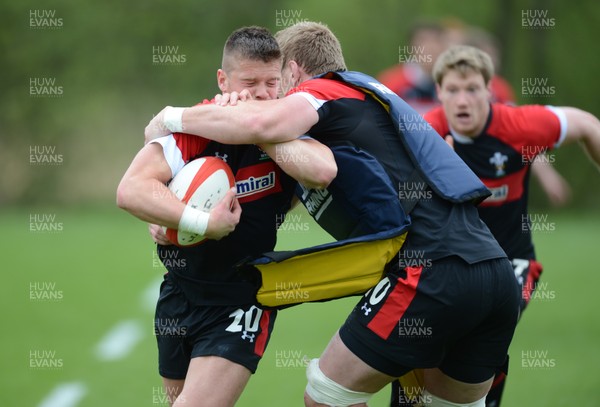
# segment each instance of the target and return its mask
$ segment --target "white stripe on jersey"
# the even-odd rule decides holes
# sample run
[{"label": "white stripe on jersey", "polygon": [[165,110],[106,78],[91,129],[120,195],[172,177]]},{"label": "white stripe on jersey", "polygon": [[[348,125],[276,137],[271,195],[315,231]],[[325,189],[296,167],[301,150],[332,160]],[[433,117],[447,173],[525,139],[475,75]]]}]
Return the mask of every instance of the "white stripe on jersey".
[{"label": "white stripe on jersey", "polygon": [[563,110],[557,107],[549,105],[544,106],[558,117],[560,124],[561,131],[557,142],[555,143],[554,148],[556,148],[560,146],[566,137],[567,129],[567,120],[566,115]]},{"label": "white stripe on jersey", "polygon": [[162,137],[156,139],[151,141],[151,142],[160,144],[163,148],[163,153],[166,160],[168,164],[171,169],[172,177],[173,177],[182,169],[185,164],[184,159],[183,161],[182,153],[178,146],[176,141],[172,134]]},{"label": "white stripe on jersey", "polygon": [[297,92],[287,97],[289,97],[295,95],[299,95],[303,97],[312,105],[315,110],[317,110],[327,101],[325,100],[317,99],[316,97],[311,94],[307,92]]}]

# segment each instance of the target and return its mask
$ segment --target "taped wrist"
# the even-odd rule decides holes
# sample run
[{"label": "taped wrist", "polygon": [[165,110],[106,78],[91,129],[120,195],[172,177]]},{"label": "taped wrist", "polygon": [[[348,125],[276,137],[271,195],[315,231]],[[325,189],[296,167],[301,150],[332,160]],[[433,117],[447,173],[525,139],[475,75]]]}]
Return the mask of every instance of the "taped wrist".
[{"label": "taped wrist", "polygon": [[169,131],[174,132],[182,132],[183,130],[182,118],[183,112],[186,108],[178,107],[172,107],[170,106],[165,108],[163,118],[163,122],[165,126]]},{"label": "taped wrist", "polygon": [[193,208],[190,206],[186,205],[179,222],[178,230],[183,231],[197,233],[202,236],[204,236],[206,232],[210,215],[209,213]]}]

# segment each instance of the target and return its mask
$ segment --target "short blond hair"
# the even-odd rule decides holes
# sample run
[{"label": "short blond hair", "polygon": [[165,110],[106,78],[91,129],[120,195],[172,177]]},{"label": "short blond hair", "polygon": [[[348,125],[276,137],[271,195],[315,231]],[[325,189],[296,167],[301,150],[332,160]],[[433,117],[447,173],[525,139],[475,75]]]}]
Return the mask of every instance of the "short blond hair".
[{"label": "short blond hair", "polygon": [[294,60],[307,74],[312,76],[331,71],[346,71],[346,67],[341,46],[338,40],[329,28],[324,24],[313,22],[300,22],[276,33],[275,36],[278,42],[283,55],[283,63],[285,67],[290,60]]},{"label": "short blond hair", "polygon": [[492,61],[488,54],[475,47],[463,45],[458,45],[451,47],[442,53],[435,62],[433,69],[433,77],[436,83],[441,86],[442,80],[449,71],[457,71],[464,76],[471,71],[482,75],[486,86],[494,75],[494,69]]}]

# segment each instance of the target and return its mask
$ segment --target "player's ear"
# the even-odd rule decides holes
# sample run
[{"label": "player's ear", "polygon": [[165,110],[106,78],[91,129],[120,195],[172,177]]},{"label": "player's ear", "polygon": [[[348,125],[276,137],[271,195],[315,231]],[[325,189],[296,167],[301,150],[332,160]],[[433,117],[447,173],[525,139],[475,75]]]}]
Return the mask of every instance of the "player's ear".
[{"label": "player's ear", "polygon": [[289,68],[291,72],[295,72],[293,71],[297,69],[297,62],[294,60],[289,60],[287,63],[287,68]]},{"label": "player's ear", "polygon": [[292,60],[290,60],[289,62],[288,60],[288,65],[291,72],[292,83],[295,84],[299,79],[301,75],[300,68],[296,61]]},{"label": "player's ear", "polygon": [[225,92],[228,88],[228,80],[226,72],[222,69],[218,69],[217,74],[217,81],[219,88],[222,92]]}]

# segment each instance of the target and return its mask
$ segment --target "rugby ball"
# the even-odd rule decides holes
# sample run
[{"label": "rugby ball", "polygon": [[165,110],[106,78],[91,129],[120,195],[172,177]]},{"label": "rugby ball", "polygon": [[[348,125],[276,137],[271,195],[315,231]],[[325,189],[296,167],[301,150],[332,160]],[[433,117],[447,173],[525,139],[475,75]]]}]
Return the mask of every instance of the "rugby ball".
[{"label": "rugby ball", "polygon": [[[224,197],[227,191],[235,185],[234,176],[229,166],[221,159],[214,157],[202,157],[188,163],[181,169],[169,183],[168,187],[181,201],[194,208],[208,212]],[[205,236],[195,233],[185,232],[165,227],[166,236],[176,245],[182,247],[194,246],[200,244],[206,240]]]}]

